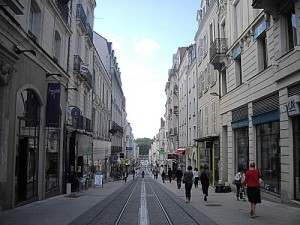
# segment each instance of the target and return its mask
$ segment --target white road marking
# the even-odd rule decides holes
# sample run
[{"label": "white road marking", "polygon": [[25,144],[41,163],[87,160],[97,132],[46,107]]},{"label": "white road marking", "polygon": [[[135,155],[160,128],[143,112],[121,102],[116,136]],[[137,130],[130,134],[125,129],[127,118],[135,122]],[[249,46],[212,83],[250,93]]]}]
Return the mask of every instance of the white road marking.
[{"label": "white road marking", "polygon": [[142,179],[141,194],[141,203],[139,213],[140,214],[139,221],[139,225],[148,225],[149,223],[148,213],[147,206],[146,195],[145,184],[144,179]]}]

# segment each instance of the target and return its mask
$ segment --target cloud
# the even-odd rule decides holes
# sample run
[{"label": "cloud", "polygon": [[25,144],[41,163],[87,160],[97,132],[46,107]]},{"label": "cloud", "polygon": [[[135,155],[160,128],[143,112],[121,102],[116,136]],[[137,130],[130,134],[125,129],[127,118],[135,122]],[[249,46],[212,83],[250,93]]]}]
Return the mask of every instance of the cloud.
[{"label": "cloud", "polygon": [[156,42],[153,40],[149,38],[143,38],[145,39],[138,40],[134,40],[133,43],[133,48],[136,53],[141,56],[148,58],[154,58],[154,54],[160,49],[160,45]]}]

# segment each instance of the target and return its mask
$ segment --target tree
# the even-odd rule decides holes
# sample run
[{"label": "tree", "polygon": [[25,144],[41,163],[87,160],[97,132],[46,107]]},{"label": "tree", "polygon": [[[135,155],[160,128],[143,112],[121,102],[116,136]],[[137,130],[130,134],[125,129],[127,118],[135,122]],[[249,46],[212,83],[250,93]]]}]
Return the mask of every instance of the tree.
[{"label": "tree", "polygon": [[137,137],[136,142],[139,147],[139,154],[145,156],[145,155],[149,155],[149,151],[151,147],[152,142],[153,144],[153,139],[147,138],[138,138]]}]

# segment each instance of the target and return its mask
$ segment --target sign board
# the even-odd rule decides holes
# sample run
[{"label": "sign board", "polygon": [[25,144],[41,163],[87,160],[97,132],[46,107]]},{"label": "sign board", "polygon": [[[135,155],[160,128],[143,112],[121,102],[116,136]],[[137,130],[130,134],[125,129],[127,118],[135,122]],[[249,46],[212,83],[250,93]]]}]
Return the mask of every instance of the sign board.
[{"label": "sign board", "polygon": [[288,116],[290,116],[299,115],[300,113],[300,96],[296,95],[289,97],[287,99],[286,107]]},{"label": "sign board", "polygon": [[80,109],[78,107],[74,107],[71,111],[71,114],[72,118],[76,119],[80,117]]}]

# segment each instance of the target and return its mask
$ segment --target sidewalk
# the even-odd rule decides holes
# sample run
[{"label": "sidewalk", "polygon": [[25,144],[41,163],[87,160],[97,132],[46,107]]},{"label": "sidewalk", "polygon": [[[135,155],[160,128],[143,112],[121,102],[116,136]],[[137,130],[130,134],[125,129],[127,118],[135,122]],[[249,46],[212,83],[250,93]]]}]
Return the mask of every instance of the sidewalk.
[{"label": "sidewalk", "polygon": [[[90,208],[123,186],[125,182],[122,180],[105,183],[103,187],[90,188],[70,197],[63,195],[58,196],[41,201],[36,202],[8,211],[0,212],[0,225],[37,225],[41,224],[46,225],[64,225],[68,224]],[[262,203],[257,205],[257,217],[254,219],[250,218],[250,202],[237,201],[234,192],[228,193],[215,193],[211,187],[209,190],[208,202],[204,202],[200,184],[198,189],[192,188],[192,195],[191,202],[185,204],[191,204],[203,213],[221,225],[250,224],[294,225],[299,224],[300,218],[300,207],[298,208],[272,202],[262,199]],[[162,183],[160,176],[156,181],[160,183],[166,188],[185,201],[185,197],[184,184],[179,190],[176,185],[176,181]],[[127,182],[131,182],[132,176],[129,176]]]},{"label": "sidewalk", "polygon": [[0,225],[54,225],[64,225],[68,224],[90,208],[95,205],[114,192],[124,185],[123,179],[118,181],[113,181],[104,183],[103,187],[96,187],[81,191],[82,192],[72,193],[70,197],[66,195],[62,195],[51,198],[45,200],[39,201],[20,207],[8,211],[0,212]]},{"label": "sidewalk", "polygon": [[[199,188],[192,188],[192,195],[190,204],[209,217],[217,223],[221,225],[236,225],[241,224],[245,225],[249,224],[261,224],[284,225],[296,225],[300,224],[300,207],[292,207],[284,204],[276,203],[262,199],[262,204],[257,204],[256,211],[256,219],[250,218],[250,203],[248,201],[236,201],[236,192],[224,193],[215,193],[213,188],[209,188],[208,200],[206,203],[203,199],[201,184],[199,184]],[[181,189],[177,189],[176,180],[172,180],[172,184],[168,181],[162,182],[161,177],[156,180],[169,190],[185,201],[185,195],[184,184],[182,184]]]}]

